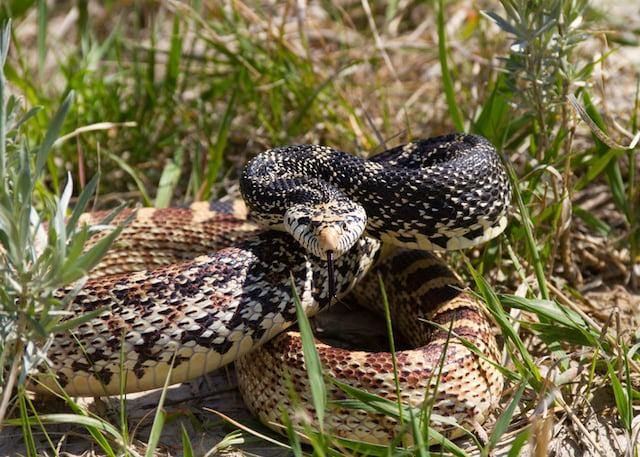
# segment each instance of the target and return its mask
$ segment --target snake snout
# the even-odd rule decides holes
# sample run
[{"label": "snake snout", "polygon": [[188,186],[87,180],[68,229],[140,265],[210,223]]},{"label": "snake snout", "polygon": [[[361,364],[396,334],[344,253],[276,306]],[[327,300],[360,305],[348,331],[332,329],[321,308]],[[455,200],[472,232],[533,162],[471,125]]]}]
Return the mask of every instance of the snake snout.
[{"label": "snake snout", "polygon": [[344,231],[344,227],[340,226],[337,227],[333,226],[320,227],[320,230],[317,236],[318,240],[318,246],[321,254],[320,257],[324,259],[328,259],[328,252],[332,253],[339,252],[340,249],[341,237]]},{"label": "snake snout", "polygon": [[335,260],[348,252],[363,234],[367,218],[363,207],[350,201],[348,209],[341,205],[329,202],[312,206],[302,205],[293,205],[286,212],[284,216],[284,225],[287,231],[308,251],[315,256],[323,260],[328,260],[329,255]]}]

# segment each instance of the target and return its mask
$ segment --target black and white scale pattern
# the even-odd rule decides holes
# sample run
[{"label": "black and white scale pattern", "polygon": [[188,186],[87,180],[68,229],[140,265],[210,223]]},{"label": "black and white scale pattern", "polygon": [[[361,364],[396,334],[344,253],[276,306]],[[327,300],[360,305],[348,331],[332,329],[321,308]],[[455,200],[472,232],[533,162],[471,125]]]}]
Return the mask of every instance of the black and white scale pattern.
[{"label": "black and white scale pattern", "polygon": [[257,222],[275,229],[283,230],[283,215],[289,205],[308,201],[311,207],[333,200],[352,200],[364,208],[367,216],[366,233],[377,239],[415,249],[461,249],[489,240],[503,231],[506,225],[506,215],[511,197],[510,185],[505,170],[493,145],[483,137],[470,134],[453,134],[420,140],[386,151],[368,160],[324,146],[310,145],[287,146],[270,150],[253,159],[244,170],[240,190]]},{"label": "black and white scale pattern", "polygon": [[[44,369],[38,380],[56,391],[56,381],[70,394],[83,396],[147,390],[163,386],[171,368],[172,379],[180,381],[197,377],[233,361],[256,346],[265,342],[295,322],[296,318],[295,304],[291,294],[292,282],[307,313],[312,315],[330,304],[326,264],[308,253],[285,233],[269,231],[212,254],[198,257],[192,261],[146,271],[100,278],[88,281],[73,301],[70,312],[76,316],[102,308],[100,315],[73,329],[73,336],[63,333],[57,335],[47,353],[56,379],[47,375]],[[349,253],[336,261],[334,276],[337,295],[342,296],[367,272],[378,256],[380,243],[364,236]]]}]

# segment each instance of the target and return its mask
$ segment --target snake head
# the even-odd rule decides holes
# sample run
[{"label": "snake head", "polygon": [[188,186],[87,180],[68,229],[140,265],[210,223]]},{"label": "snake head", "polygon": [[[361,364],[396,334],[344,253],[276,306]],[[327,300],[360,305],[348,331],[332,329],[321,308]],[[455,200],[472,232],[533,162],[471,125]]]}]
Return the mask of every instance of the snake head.
[{"label": "snake head", "polygon": [[309,252],[322,260],[337,259],[350,250],[362,235],[366,226],[367,218],[364,208],[358,204],[346,199],[340,202],[334,201],[312,205],[300,204],[291,205],[284,215],[284,225],[287,231]]},{"label": "snake head", "polygon": [[333,199],[329,202],[312,204],[294,204],[284,213],[284,227],[308,252],[321,259],[327,261],[327,275],[330,297],[337,298],[334,275],[334,260],[348,252],[362,235],[366,226],[367,218],[364,208],[350,200],[344,198],[337,201]]}]

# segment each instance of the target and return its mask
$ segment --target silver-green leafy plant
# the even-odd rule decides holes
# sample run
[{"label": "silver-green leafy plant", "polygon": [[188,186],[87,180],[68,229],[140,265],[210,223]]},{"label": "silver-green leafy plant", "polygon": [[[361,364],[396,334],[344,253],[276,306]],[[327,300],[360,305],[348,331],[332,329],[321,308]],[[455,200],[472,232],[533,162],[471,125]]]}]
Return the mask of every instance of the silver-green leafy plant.
[{"label": "silver-green leafy plant", "polygon": [[584,85],[593,70],[593,62],[589,61],[584,66],[576,65],[576,54],[573,50],[577,44],[588,38],[584,16],[589,0],[500,0],[504,10],[504,17],[492,12],[483,12],[489,18],[511,37],[511,43],[509,55],[500,59],[504,62],[503,70],[507,76],[505,83],[513,97],[513,101],[522,113],[529,118],[535,133],[533,139],[536,146],[538,160],[554,160],[559,149],[553,147],[552,135],[559,126],[557,120],[562,118],[559,114],[565,107],[569,91]]},{"label": "silver-green leafy plant", "polygon": [[[9,49],[10,21],[6,21],[0,29],[0,428],[15,393],[23,394],[28,375],[46,362],[46,352],[52,337],[55,333],[74,326],[91,316],[82,316],[69,319],[68,310],[71,301],[86,279],[87,272],[96,265],[118,233],[118,228],[88,250],[83,249],[92,229],[77,223],[95,188],[97,180],[92,180],[79,196],[73,210],[69,209],[73,190],[70,175],[60,196],[48,191],[45,186],[45,174],[50,155],[72,101],[72,93],[68,94],[51,120],[39,146],[31,146],[22,131],[39,109],[35,108],[24,113],[20,98],[8,94],[4,74],[4,67]],[[65,287],[65,293],[58,292]]]}]

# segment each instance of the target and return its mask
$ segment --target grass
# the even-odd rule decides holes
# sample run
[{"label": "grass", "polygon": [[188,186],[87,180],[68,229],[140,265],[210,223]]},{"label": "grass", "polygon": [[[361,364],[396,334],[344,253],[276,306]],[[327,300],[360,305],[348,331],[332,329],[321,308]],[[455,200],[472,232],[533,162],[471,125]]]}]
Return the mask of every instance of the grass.
[{"label": "grass", "polygon": [[[74,422],[86,427],[92,441],[105,455],[152,455],[162,434],[162,415],[153,433],[140,444],[131,434],[127,418],[100,417],[71,401],[72,415],[43,414],[23,390],[24,374],[42,361],[48,337],[62,324],[64,304],[53,292],[78,280],[98,259],[110,240],[80,255],[87,232],[75,230],[74,218],[86,208],[112,207],[114,202],[130,200],[158,206],[218,197],[234,190],[234,181],[247,158],[270,146],[306,142],[327,144],[357,153],[377,152],[411,138],[461,129],[486,135],[504,154],[516,193],[511,223],[505,235],[473,253],[451,256],[490,307],[507,353],[504,371],[509,382],[502,413],[487,444],[475,446],[485,456],[498,446],[511,455],[561,453],[568,442],[585,453],[605,455],[604,443],[594,444],[594,432],[593,417],[606,417],[630,456],[638,453],[634,420],[638,406],[638,364],[637,319],[623,320],[632,308],[588,309],[594,284],[606,291],[620,285],[637,294],[640,226],[636,146],[638,127],[638,78],[631,74],[626,98],[616,100],[612,84],[598,74],[618,57],[613,49],[639,40],[637,31],[603,32],[625,28],[584,0],[502,0],[499,9],[441,0],[428,3],[406,2],[307,5],[293,2],[266,7],[246,2],[170,2],[152,7],[152,2],[71,2],[49,8],[47,1],[9,2],[0,7],[0,17],[14,17],[0,48],[4,71],[0,86],[0,174],[2,178],[0,228],[3,258],[0,316],[1,380],[0,423],[22,427],[27,455],[39,454],[32,426],[49,437],[49,452],[57,453],[48,422]],[[338,455],[354,449],[375,455],[403,455],[404,450],[367,448],[357,443],[338,443],[326,432],[318,437],[314,451],[319,455]],[[186,432],[183,436],[185,455],[194,450]],[[294,442],[292,453],[301,455],[310,451]],[[452,447],[447,452],[462,455],[471,451]],[[411,452],[428,455],[427,446]],[[228,440],[238,447],[236,432]],[[64,17],[68,28],[59,36]]]}]

